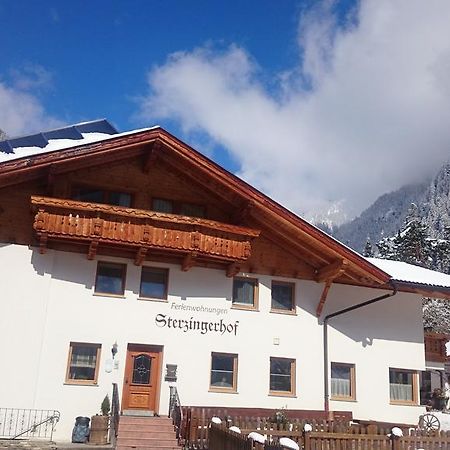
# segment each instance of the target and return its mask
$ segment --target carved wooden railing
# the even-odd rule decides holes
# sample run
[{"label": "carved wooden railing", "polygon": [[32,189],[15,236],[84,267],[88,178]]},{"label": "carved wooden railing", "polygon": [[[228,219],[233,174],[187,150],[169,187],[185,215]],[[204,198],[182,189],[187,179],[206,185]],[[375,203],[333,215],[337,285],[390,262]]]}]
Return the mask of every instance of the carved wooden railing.
[{"label": "carved wooden railing", "polygon": [[40,240],[41,252],[45,252],[47,241],[52,239],[86,243],[90,245],[88,257],[93,258],[98,245],[109,245],[133,248],[137,251],[136,255],[137,263],[142,262],[148,250],[165,250],[185,255],[185,265],[189,266],[190,260],[199,257],[231,262],[248,260],[251,252],[251,240],[258,236],[260,232],[250,228],[232,225],[211,220],[116,206],[45,197],[31,196],[31,204],[37,210],[33,226]]},{"label": "carved wooden railing", "polygon": [[426,332],[424,333],[425,351],[425,357],[427,361],[436,362],[446,362],[448,359],[446,352],[446,344],[449,340],[449,336],[445,334],[438,333]]}]

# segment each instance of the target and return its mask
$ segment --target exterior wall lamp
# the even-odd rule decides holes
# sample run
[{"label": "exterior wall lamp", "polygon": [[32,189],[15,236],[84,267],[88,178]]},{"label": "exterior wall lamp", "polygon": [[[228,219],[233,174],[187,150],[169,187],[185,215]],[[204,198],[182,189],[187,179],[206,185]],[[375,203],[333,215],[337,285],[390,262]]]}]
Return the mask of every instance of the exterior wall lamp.
[{"label": "exterior wall lamp", "polygon": [[112,355],[112,359],[114,359],[116,354],[117,354],[118,350],[118,345],[116,341],[112,346],[111,351]]}]

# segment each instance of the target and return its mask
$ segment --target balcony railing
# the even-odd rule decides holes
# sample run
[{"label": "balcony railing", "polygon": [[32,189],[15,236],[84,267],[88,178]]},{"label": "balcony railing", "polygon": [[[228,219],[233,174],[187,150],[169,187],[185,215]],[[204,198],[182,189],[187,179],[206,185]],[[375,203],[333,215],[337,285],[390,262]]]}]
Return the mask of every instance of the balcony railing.
[{"label": "balcony railing", "polygon": [[211,259],[226,262],[246,261],[251,253],[251,241],[259,235],[259,231],[250,228],[232,225],[205,219],[116,206],[45,197],[32,196],[31,201],[33,207],[37,210],[33,226],[41,243],[41,251],[45,252],[47,241],[56,240],[69,242],[90,244],[90,247],[111,246],[133,249],[144,254],[149,250],[165,251],[194,257]]},{"label": "balcony railing", "polygon": [[424,334],[425,350],[425,356],[427,361],[434,362],[445,362],[449,359],[446,353],[446,344],[449,340],[449,336],[444,334],[427,332]]}]

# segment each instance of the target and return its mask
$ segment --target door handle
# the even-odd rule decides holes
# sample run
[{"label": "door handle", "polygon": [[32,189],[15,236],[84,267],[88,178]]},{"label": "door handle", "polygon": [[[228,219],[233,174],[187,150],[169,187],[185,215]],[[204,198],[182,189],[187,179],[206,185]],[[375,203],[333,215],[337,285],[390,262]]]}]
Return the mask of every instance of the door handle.
[{"label": "door handle", "polygon": [[128,379],[126,379],[125,382],[125,384],[128,384]]}]

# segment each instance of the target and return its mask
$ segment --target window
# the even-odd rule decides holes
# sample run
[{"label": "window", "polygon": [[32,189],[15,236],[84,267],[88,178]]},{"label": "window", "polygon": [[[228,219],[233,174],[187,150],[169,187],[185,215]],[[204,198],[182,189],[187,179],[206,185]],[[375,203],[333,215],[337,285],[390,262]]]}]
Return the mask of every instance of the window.
[{"label": "window", "polygon": [[251,309],[257,309],[258,305],[258,280],[251,278],[243,278],[235,277],[233,280],[233,295],[232,300],[233,306],[238,308]]},{"label": "window", "polygon": [[102,203],[107,204],[127,207],[131,207],[132,201],[132,197],[130,193],[115,191],[106,190],[94,188],[84,187],[78,187],[72,190],[72,199],[87,202]]},{"label": "window", "polygon": [[203,218],[206,216],[205,211],[205,206],[187,202],[181,202],[158,198],[152,198],[152,210],[157,212],[174,214]]},{"label": "window", "polygon": [[97,384],[98,369],[101,345],[100,344],[78,343],[71,343],[70,344],[68,366],[66,376],[66,383],[77,384]]},{"label": "window", "polygon": [[417,371],[390,368],[389,371],[390,393],[390,399],[391,403],[408,404],[417,404]]},{"label": "window", "polygon": [[194,217],[203,218],[205,217],[205,210],[204,206],[190,203],[184,203],[184,202],[180,204],[180,212],[178,212],[182,215]]},{"label": "window", "polygon": [[98,261],[97,272],[95,286],[95,293],[120,296],[124,295],[126,267],[127,265]]},{"label": "window", "polygon": [[270,357],[270,393],[278,395],[295,395],[295,360],[286,358],[278,358]]},{"label": "window", "polygon": [[289,283],[277,281],[272,281],[272,288],[271,292],[272,298],[271,309],[277,311],[286,311],[295,312],[294,289],[294,283]]},{"label": "window", "polygon": [[143,267],[142,270],[140,288],[140,298],[167,299],[168,275],[168,270],[163,268]]},{"label": "window", "polygon": [[153,198],[152,203],[152,210],[157,212],[166,213],[172,213],[174,212],[173,203],[172,201],[163,199],[155,198]]},{"label": "window", "polygon": [[331,398],[334,400],[355,400],[355,367],[353,364],[335,363],[331,362]]},{"label": "window", "polygon": [[237,354],[216,353],[212,353],[211,358],[211,366],[210,389],[217,391],[229,391],[236,392],[237,388]]}]

